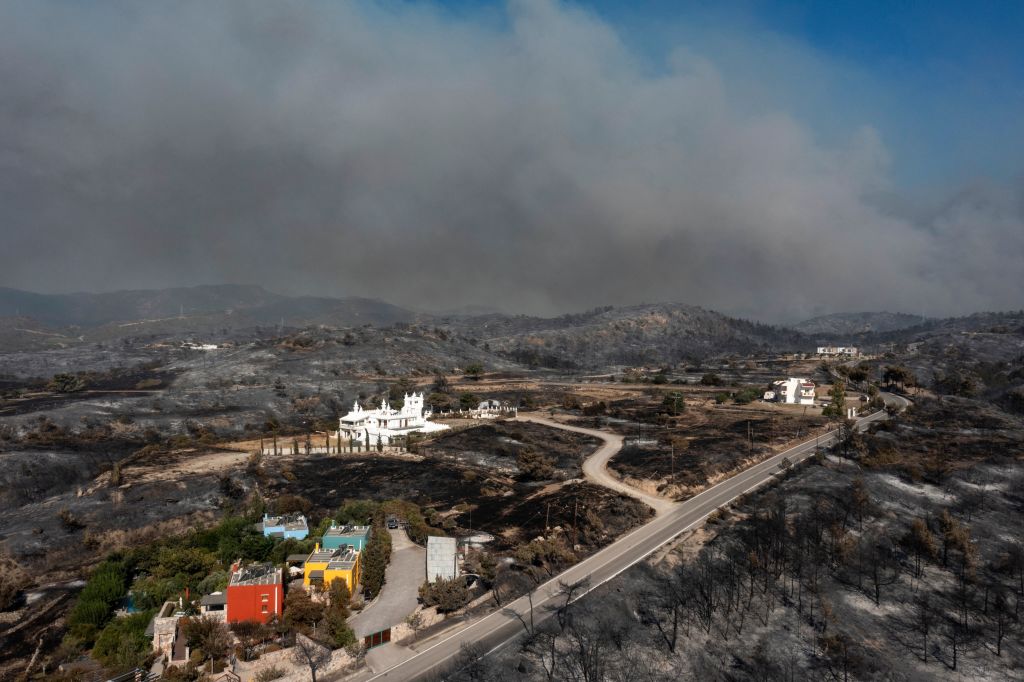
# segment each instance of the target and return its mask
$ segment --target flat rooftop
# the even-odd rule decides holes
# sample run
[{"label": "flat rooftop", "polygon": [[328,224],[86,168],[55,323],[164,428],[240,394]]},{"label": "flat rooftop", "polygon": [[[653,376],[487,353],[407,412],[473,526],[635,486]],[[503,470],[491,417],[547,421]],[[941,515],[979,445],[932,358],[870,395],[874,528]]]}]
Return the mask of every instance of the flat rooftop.
[{"label": "flat rooftop", "polygon": [[289,515],[273,516],[265,516],[262,524],[264,529],[271,527],[282,527],[286,530],[299,530],[308,528],[307,520],[303,514],[290,514]]},{"label": "flat rooftop", "polygon": [[311,563],[326,563],[327,570],[344,570],[351,569],[357,561],[358,553],[350,549],[323,549],[312,553],[306,560],[307,565]]},{"label": "flat rooftop", "polygon": [[236,586],[270,584],[283,584],[283,576],[280,568],[268,563],[269,564],[256,564],[240,568],[231,575],[229,586]]},{"label": "flat rooftop", "polygon": [[365,537],[370,531],[370,526],[335,526],[330,528],[325,532],[324,537],[337,537],[341,538],[350,537]]}]

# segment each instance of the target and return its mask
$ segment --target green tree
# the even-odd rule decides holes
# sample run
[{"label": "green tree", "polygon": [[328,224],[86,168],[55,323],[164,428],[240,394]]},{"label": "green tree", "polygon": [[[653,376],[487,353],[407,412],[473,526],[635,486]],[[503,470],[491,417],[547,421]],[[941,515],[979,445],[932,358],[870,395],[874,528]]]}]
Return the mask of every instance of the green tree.
[{"label": "green tree", "polygon": [[333,579],[328,587],[328,594],[330,609],[331,611],[339,613],[343,618],[347,618],[349,614],[349,606],[351,599],[351,592],[345,580],[341,579]]},{"label": "green tree", "polygon": [[333,648],[340,648],[348,646],[355,643],[357,639],[352,629],[348,624],[346,620],[346,616],[339,611],[331,609],[326,612],[322,627],[318,628],[318,636],[322,631],[325,644],[329,644]]},{"label": "green tree", "polygon": [[391,537],[385,527],[383,510],[379,510],[375,513],[370,537],[363,552],[362,561],[363,561],[361,579],[364,591],[367,597],[372,598],[378,594],[384,583],[385,572],[391,556]]},{"label": "green tree", "polygon": [[465,376],[472,379],[479,379],[483,373],[484,369],[481,363],[472,363],[467,365],[464,372]]},{"label": "green tree", "polygon": [[429,394],[425,400],[425,404],[433,410],[438,412],[451,409],[452,401],[451,397],[447,393],[441,392],[434,392]]},{"label": "green tree", "polygon": [[338,523],[344,525],[366,525],[370,523],[380,507],[380,503],[372,500],[345,500],[335,515],[335,518]]},{"label": "green tree", "polygon": [[99,631],[111,617],[116,606],[127,592],[129,568],[126,562],[119,559],[109,558],[100,564],[90,576],[68,618],[70,632],[73,636],[90,645]]},{"label": "green tree", "polygon": [[685,411],[685,401],[682,393],[676,392],[671,392],[665,396],[662,402],[663,407],[667,408],[669,414],[674,416],[680,414]]},{"label": "green tree", "polygon": [[323,604],[312,600],[308,592],[303,589],[294,588],[288,591],[284,605],[284,619],[286,624],[292,628],[301,632],[306,632],[311,630],[314,624],[322,620],[325,613],[325,608]]},{"label": "green tree", "polygon": [[832,402],[822,411],[823,416],[835,418],[843,418],[846,412],[845,403],[845,398],[846,386],[844,381],[836,379],[829,393]]},{"label": "green tree", "polygon": [[59,373],[54,375],[48,386],[49,390],[61,393],[71,393],[81,391],[86,387],[86,383],[84,379],[77,375],[69,373]]},{"label": "green tree", "polygon": [[102,630],[96,640],[92,653],[95,658],[107,667],[128,668],[141,665],[147,656],[151,647],[149,639],[144,634],[153,612],[140,612],[121,618],[112,619]]}]

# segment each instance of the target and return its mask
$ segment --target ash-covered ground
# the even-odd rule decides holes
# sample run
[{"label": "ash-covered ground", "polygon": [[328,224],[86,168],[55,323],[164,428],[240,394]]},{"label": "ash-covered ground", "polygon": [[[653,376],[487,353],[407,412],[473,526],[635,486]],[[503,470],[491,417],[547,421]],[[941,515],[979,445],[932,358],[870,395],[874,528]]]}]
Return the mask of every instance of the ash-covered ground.
[{"label": "ash-covered ground", "polygon": [[519,646],[481,662],[468,652],[453,680],[570,679],[593,669],[611,679],[792,680],[1010,680],[1024,677],[1024,639],[1021,620],[1024,585],[1024,421],[983,402],[947,398],[941,401],[922,399],[908,413],[848,441],[826,457],[806,462],[773,486],[758,491],[717,515],[669,554],[641,564],[571,606]]}]

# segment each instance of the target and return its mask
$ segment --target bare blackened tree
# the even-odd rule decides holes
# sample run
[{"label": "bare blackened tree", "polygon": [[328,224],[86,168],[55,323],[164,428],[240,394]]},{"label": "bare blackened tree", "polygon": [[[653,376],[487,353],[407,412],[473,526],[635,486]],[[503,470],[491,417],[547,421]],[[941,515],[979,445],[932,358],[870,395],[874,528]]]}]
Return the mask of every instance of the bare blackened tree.
[{"label": "bare blackened tree", "polygon": [[677,643],[683,605],[677,590],[674,578],[678,573],[674,572],[667,576],[652,574],[648,578],[651,584],[640,592],[637,601],[637,613],[642,624],[652,625],[657,629],[662,640],[670,652],[675,653]]},{"label": "bare blackened tree", "polygon": [[921,596],[915,601],[913,615],[913,627],[916,633],[920,635],[922,639],[922,661],[927,663],[929,647],[929,637],[933,630],[938,619],[938,615],[933,605],[929,596],[926,594]]},{"label": "bare blackened tree", "polygon": [[874,536],[868,540],[869,545],[869,574],[873,588],[875,604],[880,604],[881,587],[893,584],[898,580],[900,572],[900,565],[891,539],[886,536]]},{"label": "bare blackened tree", "polygon": [[296,665],[308,667],[311,677],[311,682],[317,682],[317,672],[327,666],[331,662],[333,652],[328,648],[302,634],[297,634],[295,638],[295,644],[292,650],[292,660]]},{"label": "bare blackened tree", "polygon": [[1000,584],[992,590],[991,601],[991,607],[988,614],[995,642],[997,657],[1002,655],[1002,642],[1005,636],[1014,624],[1014,614],[1010,607],[1008,596],[1005,587]]}]

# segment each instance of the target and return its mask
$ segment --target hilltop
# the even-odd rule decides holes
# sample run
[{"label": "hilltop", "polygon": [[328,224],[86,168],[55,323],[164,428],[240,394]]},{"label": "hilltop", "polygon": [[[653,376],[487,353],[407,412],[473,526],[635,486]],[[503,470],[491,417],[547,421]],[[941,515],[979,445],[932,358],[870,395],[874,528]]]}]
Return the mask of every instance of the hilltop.
[{"label": "hilltop", "polygon": [[735,318],[694,306],[668,303],[617,307],[600,307],[584,313],[548,318],[522,316],[488,315],[452,321],[447,325],[462,334],[476,337],[491,350],[529,366],[560,368],[598,368],[619,365],[664,365],[721,355],[783,350],[799,350],[808,348],[812,342],[798,332]]},{"label": "hilltop", "polygon": [[792,329],[809,336],[828,338],[895,331],[909,328],[928,322],[928,318],[902,313],[880,312],[857,312],[855,313],[837,313],[816,317],[791,325]]}]

